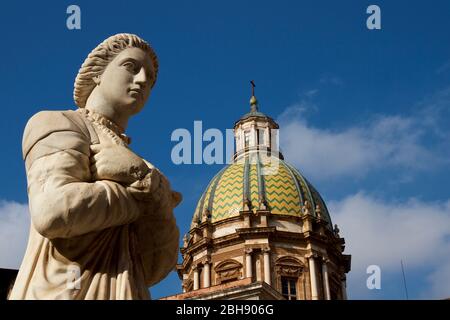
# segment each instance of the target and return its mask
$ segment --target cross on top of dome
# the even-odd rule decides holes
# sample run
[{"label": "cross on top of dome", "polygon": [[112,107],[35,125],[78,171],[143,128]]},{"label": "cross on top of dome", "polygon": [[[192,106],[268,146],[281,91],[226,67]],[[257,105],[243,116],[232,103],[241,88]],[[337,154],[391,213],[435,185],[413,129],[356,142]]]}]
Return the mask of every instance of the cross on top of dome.
[{"label": "cross on top of dome", "polygon": [[255,90],[256,84],[255,86],[254,80],[252,80],[250,81],[252,88],[252,95],[250,100],[251,110],[252,113],[258,111],[258,106],[257,104],[258,102],[255,95]]}]

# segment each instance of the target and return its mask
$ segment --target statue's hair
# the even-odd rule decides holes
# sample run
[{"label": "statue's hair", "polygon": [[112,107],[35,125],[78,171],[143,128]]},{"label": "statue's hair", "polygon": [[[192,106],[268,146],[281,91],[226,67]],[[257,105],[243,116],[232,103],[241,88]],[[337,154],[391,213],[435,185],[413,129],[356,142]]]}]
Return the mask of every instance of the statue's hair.
[{"label": "statue's hair", "polygon": [[73,94],[76,105],[81,108],[85,107],[87,99],[96,85],[94,78],[101,75],[109,63],[123,50],[129,48],[139,48],[148,53],[152,61],[154,69],[154,75],[151,87],[155,84],[158,71],[158,62],[156,54],[148,43],[139,37],[133,34],[122,33],[114,35],[106,39],[93,50],[91,52],[85,60],[80,69],[75,80]]}]

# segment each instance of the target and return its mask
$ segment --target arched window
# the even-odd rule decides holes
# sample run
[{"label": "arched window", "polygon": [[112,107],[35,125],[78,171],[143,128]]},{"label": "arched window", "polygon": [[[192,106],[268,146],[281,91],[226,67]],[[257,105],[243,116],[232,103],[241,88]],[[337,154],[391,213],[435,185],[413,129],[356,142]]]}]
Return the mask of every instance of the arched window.
[{"label": "arched window", "polygon": [[283,296],[287,300],[298,300],[297,295],[297,278],[294,278],[282,276],[280,277],[281,281],[281,292]]},{"label": "arched window", "polygon": [[247,148],[250,146],[250,131],[244,131],[244,147]]},{"label": "arched window", "polygon": [[299,289],[302,287],[299,281],[302,275],[304,269],[304,265],[297,259],[293,257],[285,256],[287,257],[282,257],[276,260],[275,265],[276,278],[277,278],[278,291],[288,300],[297,300],[303,298],[304,300],[304,295],[300,295]]},{"label": "arched window", "polygon": [[264,137],[264,129],[257,129],[257,144],[259,145],[263,145],[265,144]]}]

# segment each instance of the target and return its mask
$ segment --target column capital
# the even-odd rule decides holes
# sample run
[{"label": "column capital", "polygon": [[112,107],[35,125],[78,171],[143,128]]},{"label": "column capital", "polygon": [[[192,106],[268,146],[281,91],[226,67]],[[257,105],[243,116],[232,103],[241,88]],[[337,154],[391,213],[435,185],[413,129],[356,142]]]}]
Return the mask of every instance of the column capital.
[{"label": "column capital", "polygon": [[211,262],[211,258],[208,254],[208,256],[206,256],[202,258],[201,259],[201,264],[205,265],[206,264],[210,264]]},{"label": "column capital", "polygon": [[271,250],[270,247],[263,247],[262,250],[263,253],[270,253]]},{"label": "column capital", "polygon": [[311,259],[309,258],[317,258],[320,256],[315,252],[311,252],[307,254],[306,253],[305,258]]},{"label": "column capital", "polygon": [[246,254],[251,254],[253,252],[253,248],[245,248],[244,251]]},{"label": "column capital", "polygon": [[323,263],[326,264],[330,263],[330,259],[326,256],[322,256],[321,258]]}]

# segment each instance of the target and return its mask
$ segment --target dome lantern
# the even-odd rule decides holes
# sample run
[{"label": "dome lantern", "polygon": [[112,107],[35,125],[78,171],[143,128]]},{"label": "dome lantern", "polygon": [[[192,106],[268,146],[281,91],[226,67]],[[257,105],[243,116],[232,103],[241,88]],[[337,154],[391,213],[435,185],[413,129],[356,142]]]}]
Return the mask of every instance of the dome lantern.
[{"label": "dome lantern", "polygon": [[278,155],[279,151],[278,150],[278,131],[279,127],[277,123],[271,118],[259,111],[258,101],[255,95],[255,84],[253,80],[250,82],[252,86],[252,95],[250,101],[250,112],[246,114],[234,124],[234,128],[236,152],[233,159],[237,159],[244,153],[253,150],[264,150],[275,155],[282,157],[282,155]]}]

